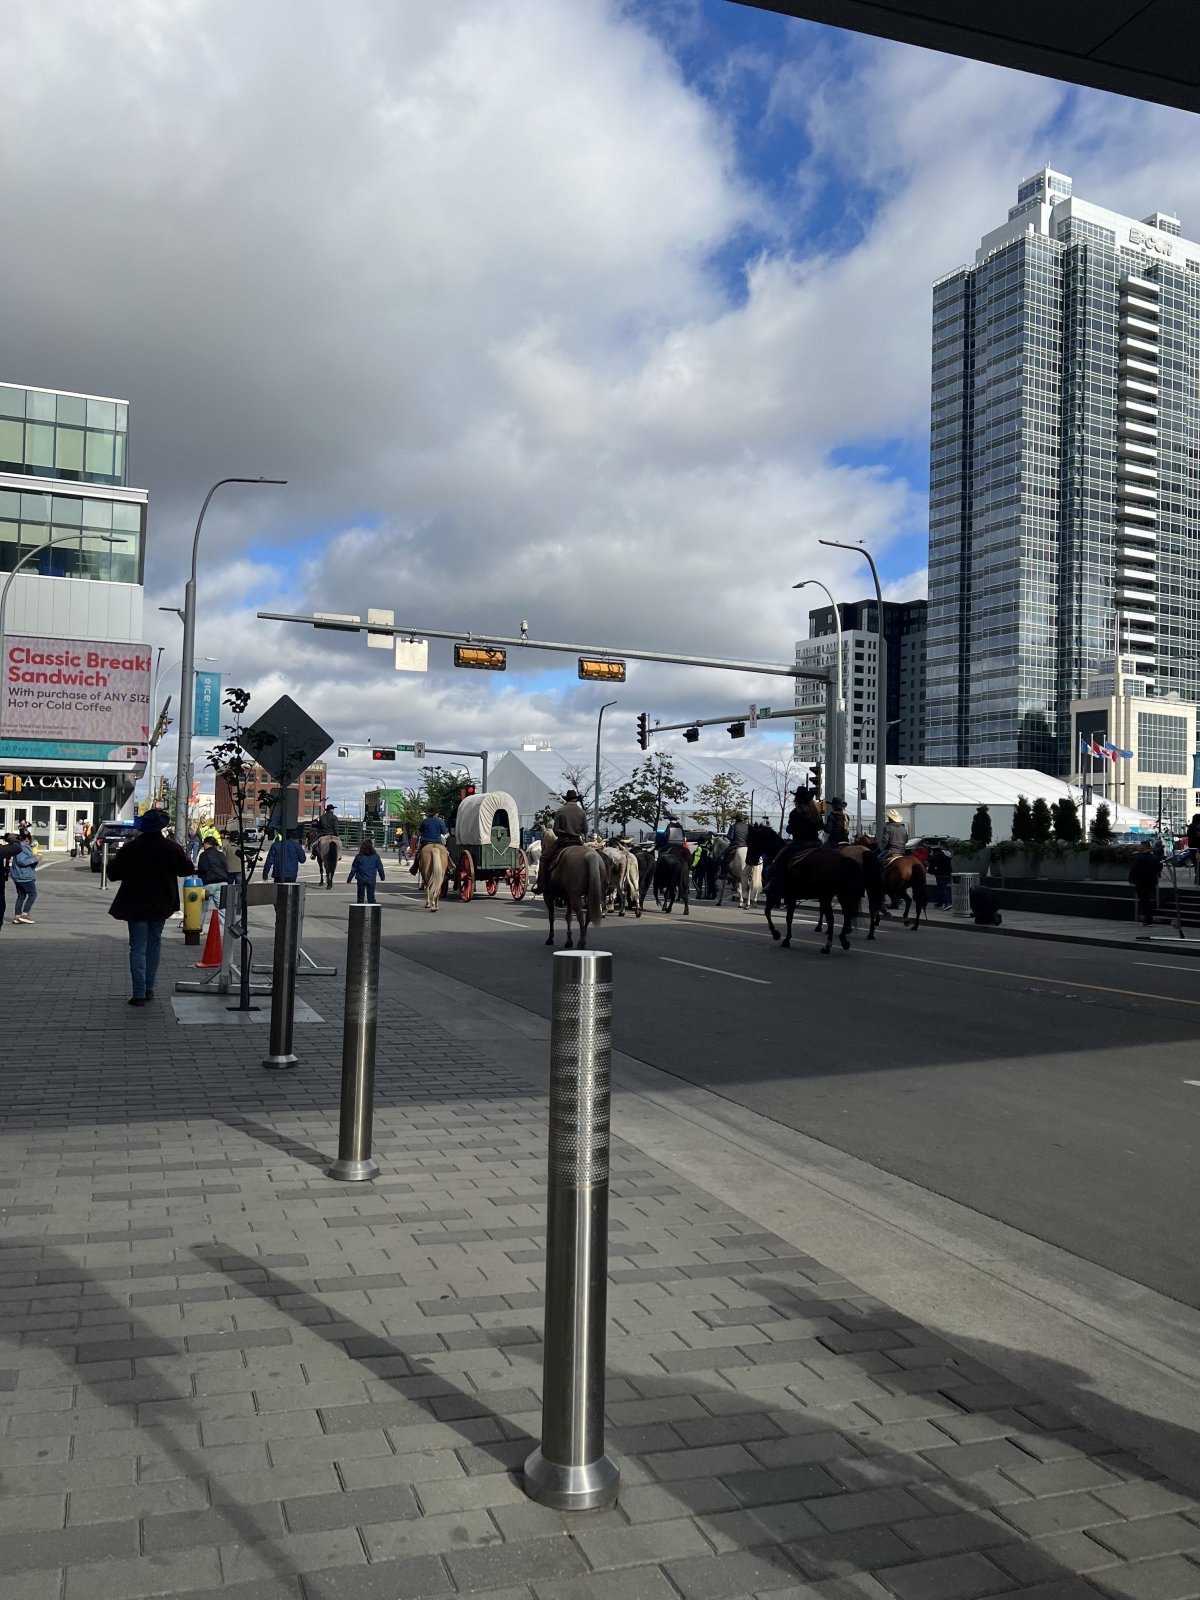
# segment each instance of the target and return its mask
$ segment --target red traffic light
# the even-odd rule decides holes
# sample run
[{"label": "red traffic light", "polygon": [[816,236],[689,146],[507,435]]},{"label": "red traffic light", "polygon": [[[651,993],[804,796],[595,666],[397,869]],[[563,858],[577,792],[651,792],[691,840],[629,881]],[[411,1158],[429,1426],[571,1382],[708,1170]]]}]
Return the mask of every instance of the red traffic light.
[{"label": "red traffic light", "polygon": [[461,787],[459,791],[460,801],[476,793],[476,788],[474,784],[469,784]]},{"label": "red traffic light", "polygon": [[372,759],[375,761],[396,761],[396,752],[395,748],[387,747],[382,748],[376,748],[372,750]]}]

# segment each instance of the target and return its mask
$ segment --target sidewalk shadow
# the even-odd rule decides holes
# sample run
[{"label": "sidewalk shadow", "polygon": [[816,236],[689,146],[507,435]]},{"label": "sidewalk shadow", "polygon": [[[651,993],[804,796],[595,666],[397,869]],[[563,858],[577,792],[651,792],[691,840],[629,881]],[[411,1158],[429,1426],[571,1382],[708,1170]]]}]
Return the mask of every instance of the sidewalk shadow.
[{"label": "sidewalk shadow", "polygon": [[233,1131],[244,1134],[254,1142],[268,1145],[295,1161],[322,1171],[326,1170],[333,1158],[312,1146],[305,1143],[251,1117],[230,1112],[213,1118]]}]

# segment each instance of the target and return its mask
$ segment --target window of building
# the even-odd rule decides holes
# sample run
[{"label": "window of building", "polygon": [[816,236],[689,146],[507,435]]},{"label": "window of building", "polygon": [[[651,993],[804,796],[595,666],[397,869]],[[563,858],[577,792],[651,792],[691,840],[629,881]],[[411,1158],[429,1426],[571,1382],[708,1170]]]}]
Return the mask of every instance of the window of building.
[{"label": "window of building", "polygon": [[1190,769],[1190,752],[1187,731],[1187,718],[1175,715],[1139,711],[1137,721],[1138,763],[1143,770],[1174,775],[1186,775]]}]

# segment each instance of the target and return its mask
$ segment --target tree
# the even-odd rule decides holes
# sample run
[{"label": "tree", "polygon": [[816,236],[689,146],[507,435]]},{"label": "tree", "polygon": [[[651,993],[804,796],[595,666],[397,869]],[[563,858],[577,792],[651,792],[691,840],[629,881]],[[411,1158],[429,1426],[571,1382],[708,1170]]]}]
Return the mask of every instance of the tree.
[{"label": "tree", "polygon": [[1011,838],[1017,842],[1031,842],[1034,837],[1034,830],[1032,812],[1028,799],[1023,795],[1019,795],[1017,803],[1013,811],[1011,827]]},{"label": "tree", "polygon": [[972,843],[982,848],[991,844],[993,836],[993,828],[988,805],[980,803],[971,822],[970,839]]},{"label": "tree", "polygon": [[461,789],[471,781],[460,771],[450,770],[437,766],[423,767],[422,800],[423,807],[435,807],[451,827],[461,800]]},{"label": "tree", "polygon": [[624,831],[630,819],[635,817],[652,823],[656,828],[665,811],[681,805],[688,797],[688,785],[676,776],[674,758],[665,752],[655,752],[636,769],[628,782],[609,791],[607,804],[602,808],[605,819],[618,823]]},{"label": "tree", "polygon": [[1111,813],[1108,803],[1101,802],[1098,806],[1092,820],[1089,831],[1091,843],[1100,846],[1111,844],[1112,839]]},{"label": "tree", "polygon": [[768,764],[769,780],[769,791],[777,802],[779,807],[779,828],[782,833],[784,822],[784,818],[797,782],[800,768],[793,754],[789,753],[780,757]]},{"label": "tree", "polygon": [[1068,796],[1056,802],[1052,810],[1053,825],[1055,838],[1064,843],[1071,844],[1078,843],[1082,837],[1082,829],[1075,801]]},{"label": "tree", "polygon": [[585,810],[589,810],[591,797],[594,786],[594,773],[588,774],[583,767],[571,763],[562,770],[561,775],[565,786],[559,797],[559,801],[568,789],[574,789],[579,795]]},{"label": "tree", "polygon": [[707,783],[699,788],[693,798],[692,816],[701,825],[714,827],[723,835],[736,812],[748,812],[749,806],[748,796],[739,779],[732,772],[719,772]]},{"label": "tree", "polygon": [[1032,833],[1034,841],[1041,845],[1050,841],[1052,830],[1052,817],[1049,805],[1040,797],[1033,802],[1031,815]]}]

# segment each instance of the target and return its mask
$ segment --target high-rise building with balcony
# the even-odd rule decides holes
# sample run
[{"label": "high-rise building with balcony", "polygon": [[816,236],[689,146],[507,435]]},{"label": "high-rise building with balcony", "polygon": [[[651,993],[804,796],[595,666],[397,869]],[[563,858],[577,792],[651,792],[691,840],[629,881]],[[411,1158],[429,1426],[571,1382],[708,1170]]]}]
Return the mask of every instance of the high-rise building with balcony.
[{"label": "high-rise building with balcony", "polygon": [[1070,708],[1099,662],[1118,656],[1131,664],[1146,697],[1200,698],[1200,402],[1200,246],[1183,239],[1177,218],[1158,211],[1140,221],[1075,197],[1070,178],[1047,167],[1022,183],[1006,223],[984,236],[973,263],[947,274],[934,286],[926,758],[934,764],[1031,767],[1063,775],[1075,766]]},{"label": "high-rise building with balcony", "polygon": [[[886,655],[887,761],[920,764],[924,761],[924,699],[927,603],[923,599],[904,602],[884,602],[884,642]],[[843,662],[843,690],[846,703],[844,759],[848,766],[859,762],[874,763],[877,723],[877,660],[878,638],[877,602],[873,598],[839,604]],[[796,665],[812,668],[832,667],[835,661],[837,626],[832,607],[826,605],[809,612],[809,638],[796,643]],[[795,723],[794,752],[797,760],[808,763],[824,760],[825,716],[821,711]],[[796,704],[813,707],[824,705],[824,686],[809,680],[797,680]]]}]

